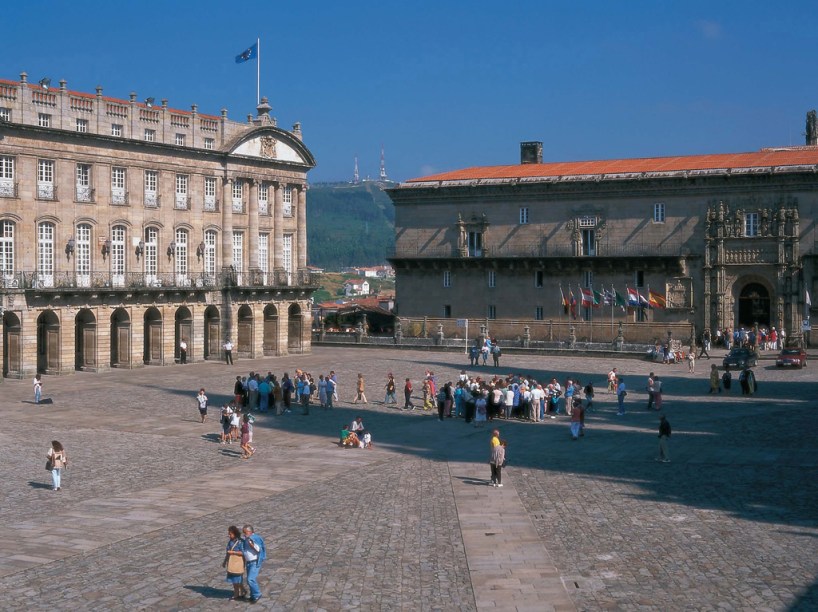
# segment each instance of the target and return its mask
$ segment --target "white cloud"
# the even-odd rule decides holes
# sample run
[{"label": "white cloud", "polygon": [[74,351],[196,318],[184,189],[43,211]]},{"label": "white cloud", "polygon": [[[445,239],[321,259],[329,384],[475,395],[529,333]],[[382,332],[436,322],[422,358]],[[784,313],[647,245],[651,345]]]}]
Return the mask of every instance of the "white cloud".
[{"label": "white cloud", "polygon": [[705,39],[714,40],[721,38],[722,32],[722,26],[718,22],[710,20],[698,20],[695,25],[699,32]]}]

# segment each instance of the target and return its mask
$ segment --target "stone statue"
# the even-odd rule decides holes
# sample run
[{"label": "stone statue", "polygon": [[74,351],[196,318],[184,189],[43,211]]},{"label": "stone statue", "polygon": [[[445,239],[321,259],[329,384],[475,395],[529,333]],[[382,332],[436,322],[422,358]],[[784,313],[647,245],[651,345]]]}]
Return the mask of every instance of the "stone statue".
[{"label": "stone statue", "polygon": [[815,109],[808,111],[806,118],[806,146],[818,146],[818,116]]}]

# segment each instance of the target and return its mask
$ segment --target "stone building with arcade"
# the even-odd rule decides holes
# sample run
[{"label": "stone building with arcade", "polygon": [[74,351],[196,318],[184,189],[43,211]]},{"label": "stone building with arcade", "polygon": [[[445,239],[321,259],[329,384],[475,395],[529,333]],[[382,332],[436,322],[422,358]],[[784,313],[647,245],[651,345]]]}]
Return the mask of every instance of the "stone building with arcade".
[{"label": "stone building with arcade", "polygon": [[234,356],[252,358],[310,351],[312,277],[307,267],[306,210],[307,173],[316,163],[303,141],[299,123],[287,131],[278,127],[265,98],[245,122],[229,120],[225,108],[217,115],[170,108],[166,100],[104,97],[101,86],[92,94],[68,90],[65,82],[31,84],[23,72],[18,81],[0,80],[0,292],[3,328],[2,338],[3,376],[12,377],[90,370],[172,364],[179,359],[181,342],[187,345],[187,361],[222,358],[225,340],[234,342]]},{"label": "stone building with arcade", "polygon": [[542,143],[521,143],[521,164],[462,169],[409,180],[388,192],[395,204],[396,246],[390,259],[396,270],[396,313],[404,317],[427,316],[460,319],[537,321],[565,319],[559,288],[579,298],[581,288],[652,291],[666,297],[666,309],[580,309],[579,320],[595,317],[643,324],[657,332],[644,337],[663,337],[669,322],[700,332],[704,329],[773,326],[783,329],[797,342],[810,313],[807,295],[816,296],[818,192],[818,128],[813,118],[806,146],[774,148],[745,153],[577,162],[542,163]]}]

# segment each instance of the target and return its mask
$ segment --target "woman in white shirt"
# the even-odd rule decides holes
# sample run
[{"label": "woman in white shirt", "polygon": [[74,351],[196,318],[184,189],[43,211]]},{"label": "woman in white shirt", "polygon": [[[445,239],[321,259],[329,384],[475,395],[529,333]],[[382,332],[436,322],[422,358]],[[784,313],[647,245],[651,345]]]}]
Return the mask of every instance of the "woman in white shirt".
[{"label": "woman in white shirt", "polygon": [[59,441],[53,440],[47,454],[47,464],[46,468],[51,472],[52,476],[53,490],[57,491],[61,490],[61,473],[63,468],[67,468],[67,456],[63,446]]}]

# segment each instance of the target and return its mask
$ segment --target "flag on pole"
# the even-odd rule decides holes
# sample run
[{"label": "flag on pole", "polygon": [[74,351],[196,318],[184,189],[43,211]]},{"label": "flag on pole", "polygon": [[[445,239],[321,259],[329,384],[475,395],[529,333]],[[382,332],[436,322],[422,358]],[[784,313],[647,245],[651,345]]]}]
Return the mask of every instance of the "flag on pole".
[{"label": "flag on pole", "polygon": [[666,308],[666,300],[663,295],[653,291],[649,290],[649,298],[648,300],[651,307],[656,308]]},{"label": "flag on pole", "polygon": [[613,292],[606,289],[605,288],[603,296],[603,303],[607,306],[615,304],[615,296]]},{"label": "flag on pole", "polygon": [[561,286],[560,285],[561,303],[561,304],[563,308],[564,314],[568,315],[569,309],[569,303],[563,291]]},{"label": "flag on pole", "polygon": [[577,302],[574,295],[572,291],[569,286],[570,302],[570,310],[573,317],[575,320],[577,317]]},{"label": "flag on pole", "polygon": [[627,304],[625,297],[621,294],[614,288],[614,305],[621,307],[623,311],[625,311]]},{"label": "flag on pole", "polygon": [[258,42],[251,46],[246,49],[241,53],[235,57],[235,62],[238,64],[243,63],[258,57]]},{"label": "flag on pole", "polygon": [[628,306],[634,307],[639,306],[640,301],[640,297],[637,291],[630,288],[631,287],[626,287],[627,297]]},{"label": "flag on pole", "polygon": [[581,303],[582,307],[589,307],[593,306],[595,301],[594,297],[593,292],[590,288],[581,288]]},{"label": "flag on pole", "polygon": [[809,291],[805,289],[805,303],[807,307],[811,307],[812,305],[811,299]]},{"label": "flag on pole", "polygon": [[594,307],[601,307],[605,302],[606,304],[603,294],[595,290],[593,291],[594,299]]}]

